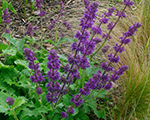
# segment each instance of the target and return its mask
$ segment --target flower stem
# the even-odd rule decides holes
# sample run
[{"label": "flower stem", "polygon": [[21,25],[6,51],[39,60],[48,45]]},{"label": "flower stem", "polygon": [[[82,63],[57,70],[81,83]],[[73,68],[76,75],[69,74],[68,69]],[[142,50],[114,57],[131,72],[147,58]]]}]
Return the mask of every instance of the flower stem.
[{"label": "flower stem", "polygon": [[13,112],[15,120],[19,120],[17,117],[16,113],[14,108],[12,107]]}]

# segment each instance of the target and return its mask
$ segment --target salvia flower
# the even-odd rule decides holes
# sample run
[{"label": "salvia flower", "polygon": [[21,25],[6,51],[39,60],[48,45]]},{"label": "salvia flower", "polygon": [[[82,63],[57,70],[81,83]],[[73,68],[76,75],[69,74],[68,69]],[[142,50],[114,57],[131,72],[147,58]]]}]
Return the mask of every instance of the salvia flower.
[{"label": "salvia flower", "polygon": [[46,14],[46,11],[42,10],[40,10],[40,13],[38,15],[42,17],[43,16]]},{"label": "salvia flower", "polygon": [[33,27],[30,22],[27,27],[27,31],[26,31],[25,35],[32,36],[34,33],[38,28],[37,26]]},{"label": "salvia flower", "polygon": [[72,108],[71,110],[71,106],[68,106],[67,109],[67,113],[71,113],[74,114],[75,110]]},{"label": "salvia flower", "polygon": [[49,55],[47,59],[48,59],[47,66],[48,69],[49,67],[49,70],[47,74],[47,76],[51,81],[48,82],[46,86],[48,89],[47,88],[48,92],[46,96],[47,100],[47,101],[53,103],[53,102],[57,102],[58,98],[58,93],[60,92],[61,88],[60,89],[60,84],[57,82],[55,81],[58,81],[60,76],[59,77],[60,73],[58,71],[60,68],[59,57],[56,52],[55,50],[50,50],[49,53]]},{"label": "salvia flower", "polygon": [[37,86],[36,91],[38,95],[43,93],[42,89],[39,87],[38,88]]},{"label": "salvia flower", "polygon": [[131,6],[135,3],[133,1],[129,0],[124,0],[123,3],[128,6]]},{"label": "salvia flower", "polygon": [[42,7],[41,2],[42,4],[43,0],[36,0],[36,1],[35,5],[39,8],[41,8]]},{"label": "salvia flower", "polygon": [[76,107],[81,105],[82,103],[83,105],[83,99],[80,99],[80,95],[78,94],[75,96],[73,95],[72,99],[69,101],[74,103]]},{"label": "salvia flower", "polygon": [[72,28],[71,27],[68,22],[63,22],[63,24],[66,28],[67,27],[68,30]]},{"label": "salvia flower", "polygon": [[34,57],[35,53],[28,48],[26,48],[24,49],[24,53],[26,57],[26,58],[29,62],[29,66],[28,67],[33,70],[34,70],[34,75],[32,75],[30,76],[31,82],[39,82],[37,83],[45,81],[44,77],[40,71],[39,67],[39,63],[36,63],[35,65],[34,61],[38,58]]},{"label": "salvia flower", "polygon": [[6,103],[10,105],[13,105],[14,103],[14,99],[11,97],[7,97],[6,99]]},{"label": "salvia flower", "polygon": [[5,32],[9,34],[10,34],[10,31],[7,29],[5,29]]},{"label": "salvia flower", "polygon": [[[107,14],[105,11],[104,15],[108,17],[112,16],[113,11],[114,13],[115,7],[111,7],[110,9],[109,7]],[[105,24],[105,23],[104,22],[104,24]]]},{"label": "salvia flower", "polygon": [[63,118],[67,118],[68,116],[69,115],[65,112],[61,112],[61,117]]},{"label": "salvia flower", "polygon": [[9,13],[7,8],[5,8],[5,10],[3,12],[3,19],[5,23],[10,23],[11,21],[10,17],[10,13]]},{"label": "salvia flower", "polygon": [[111,46],[105,46],[100,50],[104,53],[106,53],[110,47]]}]

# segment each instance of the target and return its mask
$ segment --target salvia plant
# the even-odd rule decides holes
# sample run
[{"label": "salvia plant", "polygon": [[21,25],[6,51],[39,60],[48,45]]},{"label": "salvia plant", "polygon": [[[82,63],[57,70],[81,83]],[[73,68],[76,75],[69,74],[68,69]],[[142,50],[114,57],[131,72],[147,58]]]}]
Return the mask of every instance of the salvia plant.
[{"label": "salvia plant", "polygon": [[[129,27],[128,31],[124,32],[120,38],[120,43],[116,43],[113,48],[113,52],[108,55],[108,60],[105,62],[101,62],[101,65],[94,71],[92,59],[100,50],[104,53],[109,49],[109,46],[104,46],[107,41],[111,39],[110,35],[112,31],[117,24],[119,20],[126,17],[125,10],[128,7],[132,6],[133,2],[129,0],[123,0],[124,7],[122,11],[117,11],[115,14],[115,7],[109,8],[107,12],[104,13],[99,21],[98,26],[94,24],[96,20],[99,3],[95,2],[90,3],[88,0],[84,0],[85,10],[84,14],[80,21],[79,25],[81,29],[75,33],[75,41],[73,41],[71,46],[72,52],[64,61],[63,57],[56,52],[57,49],[51,49],[48,53],[45,49],[40,53],[36,50],[32,48],[32,45],[29,46],[25,44],[26,40],[24,38],[19,41],[11,37],[10,32],[6,29],[7,34],[1,35],[8,40],[15,51],[11,50],[7,44],[2,51],[5,58],[5,62],[6,66],[2,63],[0,63],[2,76],[5,84],[9,84],[12,88],[16,90],[16,95],[10,97],[10,94],[0,93],[5,98],[5,102],[2,102],[8,107],[1,106],[1,108],[5,110],[0,110],[2,112],[9,115],[13,115],[16,120],[20,118],[24,120],[29,119],[39,119],[44,120],[51,119],[55,120],[62,119],[67,119],[69,120],[74,119],[78,120],[83,119],[89,119],[86,113],[89,113],[92,108],[97,117],[106,119],[105,112],[97,110],[96,102],[96,98],[101,97],[107,93],[106,91],[110,90],[113,85],[128,68],[128,66],[126,65],[121,66],[117,69],[113,67],[113,64],[117,64],[120,60],[118,54],[122,53],[125,49],[124,46],[130,43],[131,39],[129,38],[134,35],[137,30],[141,25],[140,23],[135,23]],[[58,23],[60,22],[60,17],[63,15],[64,7],[62,2],[60,2],[60,9],[58,12],[58,18],[52,21],[48,28],[50,30]],[[33,26],[29,23],[25,34],[32,38],[37,30],[39,26]],[[39,15],[41,18],[47,13],[43,9],[42,0],[36,0],[35,5],[40,11]],[[11,21],[8,9],[3,10],[3,22],[10,23]],[[6,70],[11,70],[15,72],[9,78],[10,80],[5,83],[5,75]],[[107,24],[108,33],[104,33],[101,27],[103,24]],[[108,19],[114,15],[114,13],[117,18],[116,22],[112,22]],[[63,22],[63,24],[68,30],[72,28],[71,27],[68,22]],[[23,98],[23,96],[19,96],[17,90],[21,90],[25,94]],[[13,51],[14,58],[9,57],[8,51]],[[102,43],[98,49],[94,47],[100,43],[101,41]],[[41,42],[43,38],[44,34],[41,30]],[[44,58],[39,58],[41,53]],[[13,60],[13,63],[8,62],[9,60]],[[9,68],[8,65],[14,65],[15,67],[10,66]],[[23,46],[24,50],[19,49]],[[24,59],[25,54],[26,61],[22,59]],[[18,88],[14,88],[15,85]]]}]

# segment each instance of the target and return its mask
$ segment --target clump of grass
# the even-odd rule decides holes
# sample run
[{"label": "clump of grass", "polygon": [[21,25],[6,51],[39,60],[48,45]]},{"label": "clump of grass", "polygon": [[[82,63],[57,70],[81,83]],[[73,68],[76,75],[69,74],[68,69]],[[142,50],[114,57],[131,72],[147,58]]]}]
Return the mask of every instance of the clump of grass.
[{"label": "clump of grass", "polygon": [[[150,53],[150,48],[149,50],[150,44],[149,45],[150,39],[150,20],[149,22],[150,16],[150,0],[143,0],[140,4],[137,0],[136,4],[137,6],[135,7],[136,9],[134,13],[138,13],[134,16],[136,17],[131,17],[126,21],[122,21],[121,25],[121,29],[128,29],[127,25],[134,23],[134,19],[138,19],[141,24],[142,22],[142,27],[138,32],[136,36],[133,39],[132,43],[126,48],[126,52],[125,54],[121,56],[121,60],[124,60],[119,64],[127,64],[130,68],[126,74],[122,78],[123,83],[122,96],[117,99],[115,99],[116,101],[115,102],[117,106],[117,108],[114,112],[114,119],[117,120],[133,120],[137,119],[140,120],[144,120],[148,119],[150,99]],[[119,31],[118,34],[120,34]]]}]

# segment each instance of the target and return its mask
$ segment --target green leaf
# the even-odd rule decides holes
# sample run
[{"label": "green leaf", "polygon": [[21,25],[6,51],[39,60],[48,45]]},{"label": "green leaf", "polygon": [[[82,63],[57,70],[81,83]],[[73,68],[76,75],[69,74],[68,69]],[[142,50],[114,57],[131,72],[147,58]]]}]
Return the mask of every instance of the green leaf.
[{"label": "green leaf", "polygon": [[0,17],[2,17],[2,9],[0,7]]},{"label": "green leaf", "polygon": [[104,118],[102,119],[106,118],[105,111],[101,111],[97,110],[97,107],[95,99],[94,101],[92,101],[89,103],[86,104],[90,107],[91,107],[95,114],[98,118]]},{"label": "green leaf", "polygon": [[5,65],[0,61],[0,68]]},{"label": "green leaf", "polygon": [[100,118],[106,119],[106,116],[104,108],[103,110],[102,110],[98,113]]},{"label": "green leaf", "polygon": [[62,37],[64,38],[60,38],[60,40],[55,44],[58,45],[61,43],[68,42],[73,43],[74,41],[74,40],[68,37]]},{"label": "green leaf", "polygon": [[33,110],[31,110],[27,108],[26,107],[22,113],[21,117],[22,119],[26,116],[35,116],[36,117],[42,113],[48,113],[48,109],[44,106],[37,108]]},{"label": "green leaf", "polygon": [[67,95],[64,95],[63,98],[63,103],[68,106],[69,105],[70,105],[71,96]]},{"label": "green leaf", "polygon": [[0,35],[3,37],[8,41],[15,46],[16,44],[16,42],[17,40],[13,38],[7,33]]},{"label": "green leaf", "polygon": [[[98,98],[105,98],[105,96],[109,93],[105,90],[101,90],[103,91],[98,95]],[[95,96],[101,91],[94,91],[93,96]]]},{"label": "green leaf", "polygon": [[24,50],[23,52],[24,48],[23,50],[25,42],[25,38],[21,39],[20,40],[16,42],[16,46],[19,52],[23,54]]},{"label": "green leaf", "polygon": [[60,120],[60,114],[55,114],[53,120]]},{"label": "green leaf", "polygon": [[12,87],[10,87],[7,83],[0,81],[0,87],[1,91],[2,91],[10,95],[13,95],[15,91]]},{"label": "green leaf", "polygon": [[0,51],[1,53],[3,49],[4,50],[9,46],[5,44],[0,44]]},{"label": "green leaf", "polygon": [[75,111],[74,114],[71,115],[74,116],[79,113],[79,109],[78,108],[74,108]]},{"label": "green leaf", "polygon": [[48,39],[47,39],[43,41],[45,42],[49,42],[50,44],[54,45],[54,42],[52,40]]},{"label": "green leaf", "polygon": [[75,116],[75,120],[77,119],[80,120],[89,120],[89,118],[83,111],[79,111],[79,113]]},{"label": "green leaf", "polygon": [[7,67],[9,66],[2,66],[0,70],[0,81],[6,82],[6,83],[10,85],[15,84],[17,84],[17,79],[20,74],[20,72],[16,70],[13,66]]},{"label": "green leaf", "polygon": [[28,69],[28,65],[27,61],[23,60],[19,60],[19,59],[13,62],[17,65],[18,65],[18,64],[23,66]]},{"label": "green leaf", "polygon": [[3,0],[3,4],[2,5],[4,11],[7,7],[8,9],[8,4],[6,0]]},{"label": "green leaf", "polygon": [[9,112],[8,111],[8,108],[2,105],[0,105],[0,112],[5,113]]},{"label": "green leaf", "polygon": [[14,107],[19,107],[25,103],[26,103],[27,99],[24,97],[18,97],[16,100],[15,98]]},{"label": "green leaf", "polygon": [[12,5],[11,2],[8,4],[9,9],[14,13],[16,13],[16,11]]},{"label": "green leaf", "polygon": [[68,58],[63,54],[58,54],[59,58],[60,56],[59,60],[66,62],[67,62]]},{"label": "green leaf", "polygon": [[8,55],[15,56],[17,53],[17,49],[12,45],[8,45],[10,46],[6,49],[1,51],[3,52],[3,53]]}]

